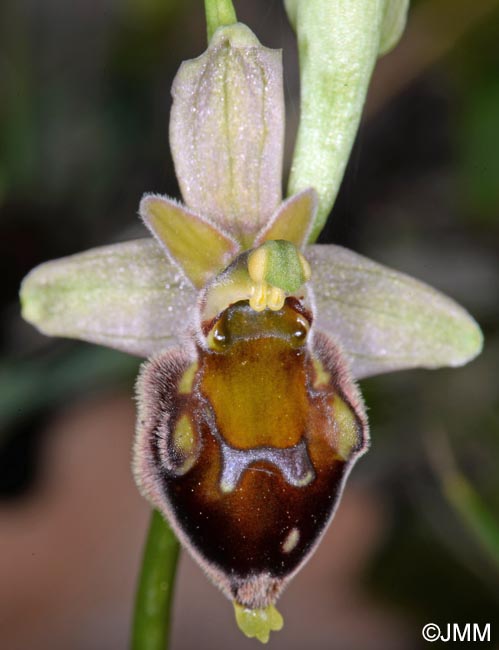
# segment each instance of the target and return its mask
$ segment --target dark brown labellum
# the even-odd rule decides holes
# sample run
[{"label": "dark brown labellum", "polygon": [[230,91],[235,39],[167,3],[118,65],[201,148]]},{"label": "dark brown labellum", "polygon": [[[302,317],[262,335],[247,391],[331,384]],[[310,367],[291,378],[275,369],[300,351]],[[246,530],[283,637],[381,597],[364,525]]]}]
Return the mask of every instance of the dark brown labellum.
[{"label": "dark brown labellum", "polygon": [[135,456],[135,474],[144,494],[166,517],[183,543],[227,596],[244,607],[261,610],[274,602],[289,579],[311,555],[333,514],[346,477],[354,461],[367,447],[367,422],[361,399],[336,345],[324,334],[310,331],[310,319],[297,300],[289,297],[281,310],[256,312],[244,300],[231,305],[212,323],[204,346],[197,344],[195,355],[179,350],[167,351],[144,365],[138,385],[140,411]]}]

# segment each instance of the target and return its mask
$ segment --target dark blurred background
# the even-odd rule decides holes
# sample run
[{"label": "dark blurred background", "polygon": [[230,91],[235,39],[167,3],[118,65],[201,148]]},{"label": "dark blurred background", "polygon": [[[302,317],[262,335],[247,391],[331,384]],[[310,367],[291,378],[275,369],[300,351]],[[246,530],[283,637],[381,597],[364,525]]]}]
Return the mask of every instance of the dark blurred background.
[{"label": "dark blurred background", "polygon": [[[206,47],[202,0],[44,0],[2,0],[0,7],[0,260],[2,304],[0,343],[0,646],[6,650],[120,650],[126,648],[134,590],[149,508],[137,493],[129,470],[134,422],[133,384],[139,362],[127,356],[81,343],[46,339],[20,319],[17,295],[21,279],[37,263],[99,245],[145,235],[135,213],[144,190],[179,196],[167,140],[171,82],[181,60],[199,55]],[[492,646],[499,647],[499,298],[499,1],[422,0],[413,2],[408,29],[399,47],[380,61],[372,85],[364,119],[336,207],[320,240],[341,244],[431,283],[463,304],[482,325],[487,342],[482,356],[464,369],[404,372],[365,380],[361,384],[370,410],[372,449],[356,467],[335,520],[317,553],[280,600],[286,628],[271,639],[273,649],[405,650],[424,647],[420,632],[424,623],[492,623]],[[232,606],[219,595],[187,557],[182,557],[175,603],[172,649],[257,647],[234,627]],[[265,45],[284,48],[288,118],[288,165],[299,111],[296,45],[280,0],[240,0],[235,7]]]}]

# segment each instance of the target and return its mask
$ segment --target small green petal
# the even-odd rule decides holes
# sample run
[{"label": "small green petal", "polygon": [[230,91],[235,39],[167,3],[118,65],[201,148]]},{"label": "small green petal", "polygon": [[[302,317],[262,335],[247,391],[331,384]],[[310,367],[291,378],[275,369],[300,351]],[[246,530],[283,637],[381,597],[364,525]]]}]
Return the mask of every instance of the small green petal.
[{"label": "small green petal", "polygon": [[298,194],[293,196],[283,203],[281,205],[267,226],[257,235],[254,246],[256,246],[268,240],[278,240],[280,239],[289,241],[299,248],[303,248],[307,242],[310,230],[316,213],[318,197],[314,189],[310,188]]},{"label": "small green petal", "polygon": [[238,244],[213,224],[201,217],[191,212],[167,197],[155,195],[147,195],[142,198],[139,211],[144,222],[174,261],[178,264],[196,288],[200,288],[227,266],[237,254],[239,250]]},{"label": "small green petal", "polygon": [[281,183],[284,130],[284,107],[281,52],[263,47],[248,27],[241,24],[218,28],[211,41],[208,50],[197,59],[184,62],[178,72],[172,88],[173,100],[170,125],[170,142],[177,176],[185,204],[195,212],[204,215],[247,247],[251,246],[255,235],[268,221],[281,202]]},{"label": "small green petal", "polygon": [[98,248],[79,254],[45,263],[32,270],[24,280],[21,287],[22,316],[44,334],[79,339],[103,345],[140,356],[147,357],[177,342],[181,331],[196,300],[196,292],[172,263],[167,260],[159,245],[153,239],[142,239],[120,244]]},{"label": "small green petal", "polygon": [[461,366],[473,359],[482,349],[483,337],[479,327],[472,317],[454,301],[425,284],[343,248],[331,245],[317,245],[306,248],[306,256],[311,266],[317,313],[317,327],[327,332],[339,342],[350,361],[353,375],[357,378],[408,368],[436,368],[444,366]]}]

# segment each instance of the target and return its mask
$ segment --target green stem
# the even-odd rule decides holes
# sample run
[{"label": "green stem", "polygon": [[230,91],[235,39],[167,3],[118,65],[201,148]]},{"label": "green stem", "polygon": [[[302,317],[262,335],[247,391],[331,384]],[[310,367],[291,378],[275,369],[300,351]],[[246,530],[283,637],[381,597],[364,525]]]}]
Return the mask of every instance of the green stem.
[{"label": "green stem", "polygon": [[152,515],[143,557],[140,577],[136,597],[132,635],[131,650],[165,650],[168,646],[168,642],[170,630],[170,613],[173,595],[179,548],[177,539],[158,511],[154,510]]},{"label": "green stem", "polygon": [[230,25],[237,22],[237,17],[231,0],[204,0],[207,27],[208,42],[210,42],[215,31],[221,26]]},{"label": "green stem", "polygon": [[495,565],[499,568],[499,527],[493,515],[469,481],[462,474],[456,473],[444,478],[444,491],[449,501],[475,538]]}]

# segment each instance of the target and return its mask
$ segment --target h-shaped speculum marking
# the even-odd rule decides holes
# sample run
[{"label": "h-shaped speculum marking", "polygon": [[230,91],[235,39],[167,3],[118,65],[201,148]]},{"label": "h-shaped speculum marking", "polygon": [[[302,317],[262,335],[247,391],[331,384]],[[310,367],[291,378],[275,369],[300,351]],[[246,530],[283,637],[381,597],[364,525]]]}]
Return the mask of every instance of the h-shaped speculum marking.
[{"label": "h-shaped speculum marking", "polygon": [[314,479],[315,474],[303,439],[297,445],[287,448],[264,447],[248,449],[235,449],[228,444],[219,436],[223,462],[223,466],[220,487],[223,493],[233,492],[244,472],[252,469],[252,465],[260,461],[264,461],[274,466],[281,472],[288,483],[295,487],[303,487],[307,485]]}]

